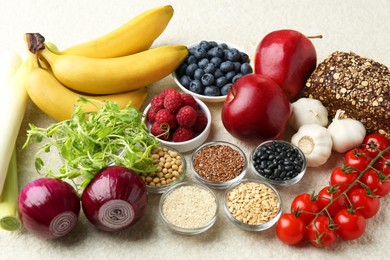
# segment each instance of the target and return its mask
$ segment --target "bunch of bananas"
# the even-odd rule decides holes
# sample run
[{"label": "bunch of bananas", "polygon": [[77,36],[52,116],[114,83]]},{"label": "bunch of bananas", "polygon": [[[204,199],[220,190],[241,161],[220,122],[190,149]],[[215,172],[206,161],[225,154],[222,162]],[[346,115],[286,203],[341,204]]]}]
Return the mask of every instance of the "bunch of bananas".
[{"label": "bunch of bananas", "polygon": [[[125,107],[130,101],[132,106],[140,109],[147,96],[148,92],[146,86],[155,82],[165,77],[174,71],[184,60],[188,55],[188,49],[181,45],[172,45],[150,48],[154,41],[165,29],[173,15],[173,8],[168,5],[149,10],[137,16],[119,28],[97,39],[59,51],[53,44],[45,43],[44,37],[39,34],[26,34],[25,38],[29,51],[29,68],[26,72],[26,80],[25,85],[30,98],[44,113],[58,121],[69,119],[73,113],[75,104],[82,106],[84,112],[95,111],[101,107],[101,101],[110,100],[117,102],[121,107]],[[98,102],[84,103],[78,102],[81,95],[89,100]]]}]

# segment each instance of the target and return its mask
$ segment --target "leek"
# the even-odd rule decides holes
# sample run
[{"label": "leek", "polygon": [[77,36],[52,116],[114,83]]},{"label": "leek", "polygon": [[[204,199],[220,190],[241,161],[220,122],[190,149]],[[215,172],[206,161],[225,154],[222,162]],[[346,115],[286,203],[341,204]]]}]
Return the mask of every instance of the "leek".
[{"label": "leek", "polygon": [[[26,109],[28,101],[28,96],[25,85],[30,65],[27,58],[18,69],[11,79],[1,86],[0,103],[0,120],[1,124],[0,141],[0,195],[2,193],[9,163],[12,155],[12,151],[14,150],[17,138],[20,128]],[[11,74],[7,76],[11,78]],[[3,65],[7,67],[7,64]]]},{"label": "leek", "polygon": [[0,227],[5,230],[12,231],[18,230],[21,226],[21,222],[18,216],[18,184],[17,167],[16,152],[14,148],[8,168],[7,175],[6,177],[2,194],[0,196]]}]

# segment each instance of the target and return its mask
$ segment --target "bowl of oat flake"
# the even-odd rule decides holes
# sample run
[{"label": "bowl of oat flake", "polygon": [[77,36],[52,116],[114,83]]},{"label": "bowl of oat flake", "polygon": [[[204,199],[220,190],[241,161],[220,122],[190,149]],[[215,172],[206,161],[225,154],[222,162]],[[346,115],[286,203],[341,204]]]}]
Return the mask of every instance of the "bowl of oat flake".
[{"label": "bowl of oat flake", "polygon": [[280,217],[282,212],[281,207],[281,197],[275,188],[271,185],[265,182],[259,180],[243,179],[243,180],[230,186],[225,192],[224,201],[224,211],[231,222],[241,228],[247,231],[262,231],[270,228],[277,222]]},{"label": "bowl of oat flake", "polygon": [[247,163],[247,159],[244,152],[237,146],[231,143],[223,141],[215,141],[213,142],[209,142],[204,144],[194,151],[190,163],[190,167],[196,179],[203,184],[216,189],[224,189],[234,183],[243,179],[246,173]]},{"label": "bowl of oat flake", "polygon": [[162,195],[159,204],[159,210],[160,216],[163,222],[170,230],[183,235],[195,235],[205,232],[213,226],[217,218],[218,208],[218,200],[215,194],[206,186],[199,184],[186,182],[182,182],[172,187]]}]

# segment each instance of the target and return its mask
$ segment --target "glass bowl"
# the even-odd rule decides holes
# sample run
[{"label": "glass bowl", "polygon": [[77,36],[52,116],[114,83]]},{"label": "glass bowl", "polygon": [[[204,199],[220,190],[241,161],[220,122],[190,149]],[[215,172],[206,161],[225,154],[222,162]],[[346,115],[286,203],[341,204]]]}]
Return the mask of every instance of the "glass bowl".
[{"label": "glass bowl", "polygon": [[[163,140],[159,138],[156,137],[163,145],[171,147],[182,153],[184,153],[193,150],[198,147],[206,141],[210,133],[211,127],[211,120],[212,120],[210,111],[207,105],[199,99],[195,98],[195,99],[199,105],[201,110],[204,112],[207,118],[207,124],[204,130],[199,134],[190,140],[182,142],[176,142]],[[148,104],[143,113],[145,119],[145,123],[149,130],[150,130],[151,126],[151,124],[146,120],[148,111],[151,107],[151,104]]]},{"label": "glass bowl", "polygon": [[203,185],[194,183],[182,182],[168,189],[161,197],[159,204],[159,210],[160,216],[163,222],[171,231],[185,235],[195,235],[205,232],[213,226],[217,218],[218,212],[218,199],[212,190]]},{"label": "glass bowl", "polygon": [[302,151],[296,146],[289,142],[281,140],[272,140],[261,143],[251,152],[249,164],[254,176],[275,186],[289,186],[298,183],[303,177],[306,171],[306,160]]},{"label": "glass bowl", "polygon": [[145,183],[148,192],[160,194],[163,193],[171,187],[183,181],[185,177],[187,169],[187,166],[185,158],[181,153],[171,147],[165,146],[161,146],[155,149],[152,153],[152,158],[155,162],[158,171],[151,173],[141,173],[141,177]]},{"label": "glass bowl", "polygon": [[197,180],[201,183],[211,188],[220,189],[224,189],[231,185],[231,184],[241,180],[246,175],[247,161],[245,153],[237,146],[231,143],[223,141],[214,141],[203,144],[193,152],[190,163],[190,168]]},{"label": "glass bowl", "polygon": [[[227,95],[213,96],[208,96],[191,91],[180,83],[180,76],[179,69],[172,73],[172,74],[174,81],[180,88],[183,92],[188,93],[201,100],[205,102],[215,103],[216,102],[222,102],[226,99]],[[248,59],[249,59],[249,57],[246,51],[245,51],[241,48],[231,43],[227,43],[223,41],[216,40],[214,41],[205,41],[206,42],[213,42],[221,46],[222,43],[225,46],[229,49],[236,49],[241,53],[246,55]],[[190,51],[190,54],[184,62],[187,62],[190,57],[194,58],[194,55],[191,54],[191,49],[192,49],[200,45],[203,41],[193,43],[187,46]],[[249,60],[249,64],[250,64],[252,70],[250,73],[253,71],[253,65]],[[233,83],[232,81],[228,81],[228,83]],[[198,62],[202,59],[200,58],[199,57]],[[224,59],[223,57],[223,61],[225,61]],[[218,69],[218,65],[216,68]]]},{"label": "glass bowl", "polygon": [[273,186],[268,183],[258,180],[243,179],[239,182],[233,184],[225,191],[224,202],[224,210],[229,220],[237,226],[247,231],[262,231],[270,228],[277,222],[280,217],[282,212],[281,205],[281,198],[277,190]]}]

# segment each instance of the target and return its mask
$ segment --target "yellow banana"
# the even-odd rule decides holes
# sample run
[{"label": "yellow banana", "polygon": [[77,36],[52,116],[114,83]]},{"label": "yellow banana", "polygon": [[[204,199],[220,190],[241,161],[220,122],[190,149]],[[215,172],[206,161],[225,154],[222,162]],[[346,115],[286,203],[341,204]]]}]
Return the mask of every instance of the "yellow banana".
[{"label": "yellow banana", "polygon": [[71,118],[75,105],[79,105],[82,106],[84,112],[90,112],[95,111],[101,107],[101,102],[107,100],[111,100],[119,104],[122,109],[131,101],[131,105],[136,108],[140,109],[148,94],[147,88],[143,87],[136,90],[119,94],[95,96],[82,95],[84,97],[92,101],[95,104],[78,102],[81,95],[76,93],[70,90],[64,86],[48,71],[39,67],[36,62],[32,62],[31,69],[28,75],[28,81],[26,85],[27,93],[36,106],[46,114],[57,121],[61,121]]},{"label": "yellow banana", "polygon": [[86,57],[74,55],[58,55],[46,48],[39,50],[37,55],[48,63],[56,78],[67,87],[80,92],[94,94],[111,94],[129,91],[151,84],[167,76],[175,70],[184,60],[188,55],[188,51],[187,46],[177,45],[175,46],[164,46],[151,49],[138,53],[126,56],[114,58],[100,59]]},{"label": "yellow banana", "polygon": [[164,31],[172,17],[174,12],[172,6],[166,5],[149,10],[135,17],[125,24],[113,31],[101,37],[91,41],[71,47],[60,52],[60,54],[66,54],[77,55],[96,58],[108,58],[124,56],[143,51],[149,49],[157,37]]}]

